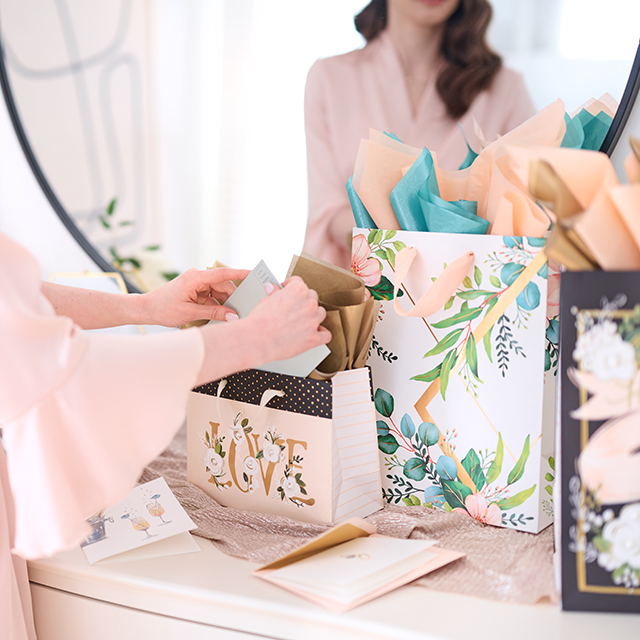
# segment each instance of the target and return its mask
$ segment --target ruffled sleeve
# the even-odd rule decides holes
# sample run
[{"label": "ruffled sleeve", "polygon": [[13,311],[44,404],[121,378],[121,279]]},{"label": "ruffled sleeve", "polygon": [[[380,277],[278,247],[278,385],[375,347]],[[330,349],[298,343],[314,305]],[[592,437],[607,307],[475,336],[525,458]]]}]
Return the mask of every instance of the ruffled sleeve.
[{"label": "ruffled sleeve", "polygon": [[135,484],[143,468],[167,446],[184,421],[188,394],[194,385],[204,357],[204,344],[197,328],[145,336],[120,336],[93,334],[77,329],[70,320],[56,316],[39,291],[39,273],[28,253],[1,235],[0,240],[0,291],[0,340],[4,360],[0,373],[0,422],[3,426],[3,443],[7,454],[9,479],[15,507],[14,551],[27,559],[49,555],[80,542],[90,530],[84,519],[123,498]]}]

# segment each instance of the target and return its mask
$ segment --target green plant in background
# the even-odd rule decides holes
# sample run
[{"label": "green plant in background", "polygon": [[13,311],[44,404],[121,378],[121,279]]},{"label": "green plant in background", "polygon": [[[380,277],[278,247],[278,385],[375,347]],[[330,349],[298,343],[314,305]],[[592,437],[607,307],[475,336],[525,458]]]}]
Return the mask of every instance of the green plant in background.
[{"label": "green plant in background", "polygon": [[[132,276],[141,284],[143,289],[148,289],[138,276],[138,272],[144,267],[143,263],[144,259],[137,255],[124,256],[119,252],[115,240],[109,249],[114,267],[125,275]],[[135,225],[131,220],[115,221],[117,199],[113,198],[108,204],[103,214],[100,214],[98,217],[103,227],[113,233],[118,228]],[[161,269],[160,274],[165,281],[170,281],[178,276],[180,272],[174,271],[162,271]],[[144,247],[143,252],[157,252],[161,249],[160,244]]]}]

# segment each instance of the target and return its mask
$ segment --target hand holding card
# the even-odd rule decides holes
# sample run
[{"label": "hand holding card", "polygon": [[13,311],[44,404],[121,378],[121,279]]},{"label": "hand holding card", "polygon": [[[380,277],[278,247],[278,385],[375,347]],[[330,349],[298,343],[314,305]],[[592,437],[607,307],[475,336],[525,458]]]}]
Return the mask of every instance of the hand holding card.
[{"label": "hand holding card", "polygon": [[[262,260],[249,274],[236,290],[227,300],[225,305],[233,309],[241,319],[246,317],[256,306],[260,301],[268,295],[266,286],[281,288],[280,284]],[[320,345],[289,359],[275,361],[256,367],[260,370],[294,376],[305,377],[319,365],[330,353],[327,345]]]}]

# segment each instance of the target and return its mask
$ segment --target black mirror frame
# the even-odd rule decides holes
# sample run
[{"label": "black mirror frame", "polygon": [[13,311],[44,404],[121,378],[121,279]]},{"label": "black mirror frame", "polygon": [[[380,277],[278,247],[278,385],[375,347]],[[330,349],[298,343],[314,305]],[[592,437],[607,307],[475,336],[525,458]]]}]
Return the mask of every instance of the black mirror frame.
[{"label": "black mirror frame", "polygon": [[[104,272],[118,271],[95,247],[78,227],[57,197],[40,166],[31,146],[21,121],[13,95],[7,71],[3,41],[0,33],[0,83],[6,106],[15,132],[28,163],[39,185],[56,214],[75,240],[96,265]],[[120,272],[125,283],[128,293],[141,293],[141,291],[136,287]]]},{"label": "black mirror frame", "polygon": [[609,130],[600,148],[601,152],[605,153],[610,157],[618,144],[623,138],[623,134],[631,113],[634,108],[640,88],[640,45],[639,43],[624,92],[620,103]]}]

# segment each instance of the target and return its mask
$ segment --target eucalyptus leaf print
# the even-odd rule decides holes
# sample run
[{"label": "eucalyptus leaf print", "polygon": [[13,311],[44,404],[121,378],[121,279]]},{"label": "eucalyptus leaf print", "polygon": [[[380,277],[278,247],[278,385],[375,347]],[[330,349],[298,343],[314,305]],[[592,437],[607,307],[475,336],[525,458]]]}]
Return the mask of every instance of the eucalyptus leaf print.
[{"label": "eucalyptus leaf print", "polygon": [[[478,358],[478,346],[474,331],[479,322],[492,310],[502,297],[523,273],[535,254],[529,248],[538,245],[520,237],[503,237],[504,248],[489,255],[486,262],[493,273],[485,274],[478,265],[474,265],[472,275],[464,278],[461,285],[446,303],[443,310],[449,314],[430,325],[438,343],[423,355],[425,359],[440,356],[441,360],[424,372],[413,375],[410,379],[420,382],[432,382],[439,378],[441,395],[445,400],[450,376],[457,369],[467,389],[476,396],[483,381]],[[496,364],[502,376],[506,376],[512,355],[526,357],[524,350],[515,336],[514,329],[526,328],[530,313],[541,305],[541,292],[537,283],[530,280],[516,298],[515,311],[500,316],[496,322],[485,328],[481,341],[490,365]],[[539,276],[545,278],[547,272],[540,270]],[[459,301],[460,305],[456,310],[455,301]]]},{"label": "eucalyptus leaf print", "polygon": [[395,401],[392,394],[378,387],[374,395],[376,409],[381,417],[377,422],[378,446],[384,457],[384,465],[387,470],[386,479],[390,481],[391,487],[383,490],[383,498],[388,502],[410,505],[421,505],[434,509],[464,513],[486,524],[524,526],[532,517],[510,511],[520,506],[535,493],[536,485],[511,492],[522,478],[529,456],[530,436],[526,437],[521,455],[503,484],[498,480],[502,477],[505,449],[503,439],[499,432],[495,450],[469,448],[460,461],[456,456],[456,442],[458,435],[456,428],[442,432],[433,422],[417,422],[410,413],[405,413],[398,419],[394,417]]}]

